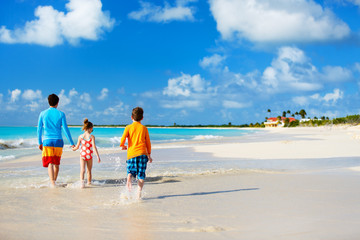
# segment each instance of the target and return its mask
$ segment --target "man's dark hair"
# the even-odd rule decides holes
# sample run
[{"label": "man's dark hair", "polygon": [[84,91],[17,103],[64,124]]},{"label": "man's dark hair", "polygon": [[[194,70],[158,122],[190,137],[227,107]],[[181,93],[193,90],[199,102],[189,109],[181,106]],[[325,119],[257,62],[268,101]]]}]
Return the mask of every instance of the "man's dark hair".
[{"label": "man's dark hair", "polygon": [[48,96],[48,99],[49,105],[53,107],[57,105],[59,101],[59,97],[55,94],[52,94]]},{"label": "man's dark hair", "polygon": [[144,112],[142,108],[141,107],[137,107],[133,109],[132,112],[132,118],[136,121],[141,121],[143,118],[143,114]]}]

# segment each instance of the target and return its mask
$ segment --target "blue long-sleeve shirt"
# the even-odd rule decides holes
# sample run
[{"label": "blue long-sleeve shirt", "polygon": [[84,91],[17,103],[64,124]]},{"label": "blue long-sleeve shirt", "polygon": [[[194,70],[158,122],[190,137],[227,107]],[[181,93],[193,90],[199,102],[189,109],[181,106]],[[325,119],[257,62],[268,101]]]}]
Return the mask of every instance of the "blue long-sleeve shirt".
[{"label": "blue long-sleeve shirt", "polygon": [[[40,146],[43,142],[43,140],[50,139],[62,139],[61,129],[63,129],[67,138],[71,145],[74,145],[71,135],[66,122],[66,117],[64,113],[53,107],[51,107],[46,110],[42,111],[39,116],[38,126],[37,130],[38,142]],[[44,137],[42,140],[42,135],[44,131]]]}]

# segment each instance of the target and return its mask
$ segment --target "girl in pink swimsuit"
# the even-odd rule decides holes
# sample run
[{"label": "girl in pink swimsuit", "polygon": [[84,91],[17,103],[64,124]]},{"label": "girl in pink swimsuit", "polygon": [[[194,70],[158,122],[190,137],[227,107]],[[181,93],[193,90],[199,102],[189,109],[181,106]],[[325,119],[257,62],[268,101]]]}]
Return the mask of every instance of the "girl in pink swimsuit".
[{"label": "girl in pink swimsuit", "polygon": [[84,132],[85,130],[84,134],[80,135],[76,146],[71,149],[75,152],[80,146],[81,144],[80,157],[80,173],[81,187],[84,188],[85,186],[84,181],[85,167],[86,165],[87,171],[87,185],[91,185],[92,173],[93,158],[92,156],[94,149],[98,159],[98,163],[100,163],[101,162],[95,142],[95,136],[91,134],[93,130],[93,124],[86,119],[84,121],[84,125],[82,129]]}]

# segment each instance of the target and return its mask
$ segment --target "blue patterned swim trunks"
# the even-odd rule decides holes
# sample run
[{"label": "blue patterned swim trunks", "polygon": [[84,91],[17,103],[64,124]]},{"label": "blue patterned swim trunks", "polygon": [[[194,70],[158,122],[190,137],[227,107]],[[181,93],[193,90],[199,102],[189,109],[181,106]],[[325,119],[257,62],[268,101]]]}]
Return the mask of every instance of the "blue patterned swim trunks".
[{"label": "blue patterned swim trunks", "polygon": [[127,160],[127,175],[131,173],[133,177],[136,177],[136,175],[138,179],[145,179],[146,175],[145,173],[147,165],[148,159],[147,155],[141,155]]}]

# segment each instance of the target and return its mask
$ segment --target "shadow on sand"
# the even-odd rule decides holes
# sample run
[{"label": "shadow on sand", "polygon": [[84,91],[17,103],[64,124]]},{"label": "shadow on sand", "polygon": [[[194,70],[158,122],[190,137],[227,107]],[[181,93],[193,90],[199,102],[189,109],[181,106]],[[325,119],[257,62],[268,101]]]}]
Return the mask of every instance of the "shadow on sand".
[{"label": "shadow on sand", "polygon": [[204,192],[200,192],[185,194],[184,194],[164,195],[152,198],[144,198],[144,200],[147,200],[162,199],[176,197],[181,197],[198,196],[208,195],[219,194],[230,193],[235,192],[246,191],[250,191],[259,190],[259,188],[248,188],[246,189],[240,189],[228,190],[220,191]]}]

